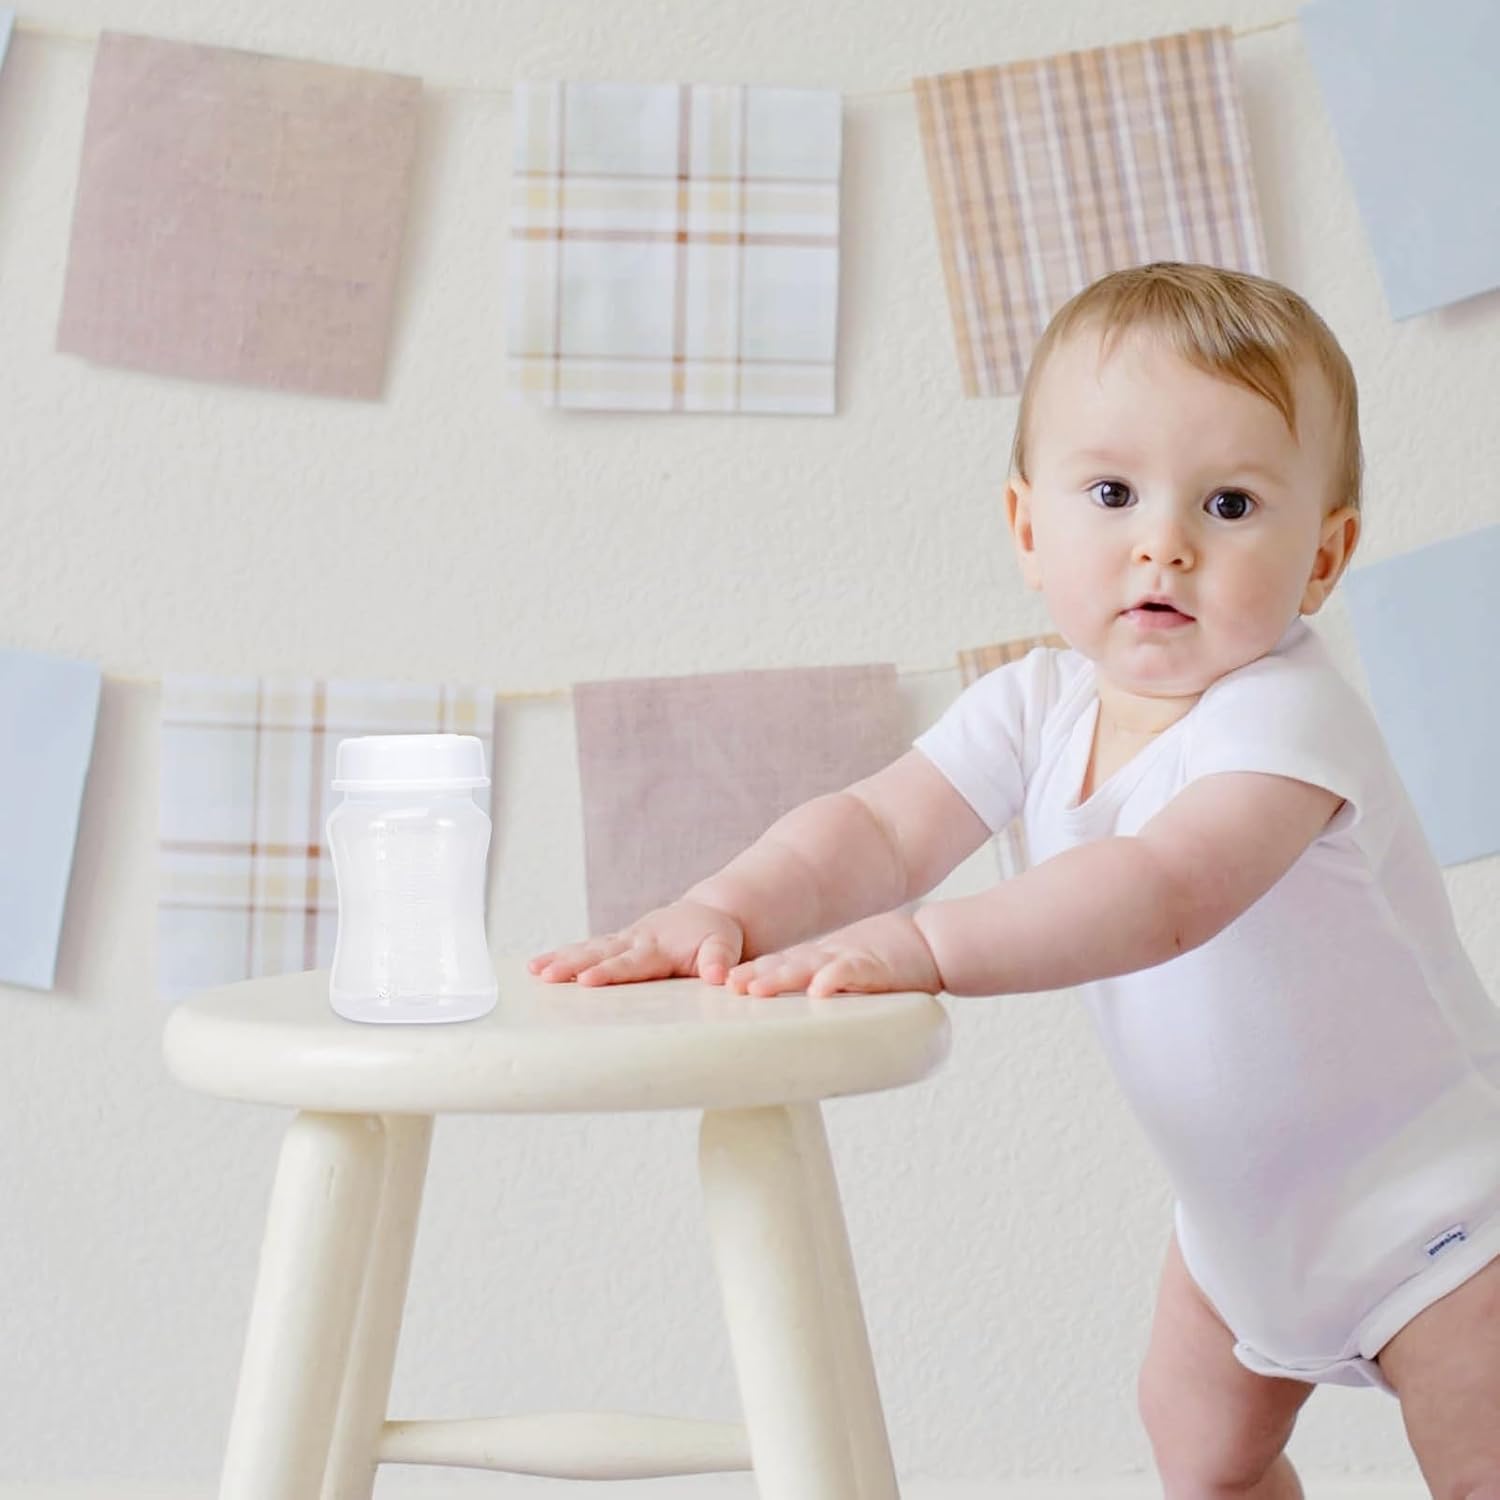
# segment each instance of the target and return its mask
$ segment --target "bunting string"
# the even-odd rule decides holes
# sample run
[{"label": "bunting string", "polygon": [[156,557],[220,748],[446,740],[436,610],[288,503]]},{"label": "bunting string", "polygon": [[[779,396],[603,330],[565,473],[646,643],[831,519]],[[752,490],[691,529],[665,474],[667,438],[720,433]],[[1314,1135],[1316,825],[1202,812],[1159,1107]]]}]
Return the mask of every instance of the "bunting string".
[{"label": "bunting string", "polygon": [[[496,691],[493,696],[504,702],[566,701],[572,696],[572,687],[528,690]],[[896,668],[896,675],[901,678],[931,677],[960,671],[956,652],[954,660],[946,665],[927,665]],[[157,687],[161,681],[160,677],[104,671],[103,676],[110,683],[134,687]],[[720,672],[759,670],[752,667],[721,667],[713,670]],[[274,673],[246,673],[242,675],[274,676]],[[303,671],[304,676],[330,675]]]},{"label": "bunting string", "polygon": [[[14,34],[49,41],[89,47],[95,45],[99,33],[78,32],[27,21],[17,16],[13,28]],[[447,93],[471,94],[503,99],[513,98],[514,89],[489,85],[434,81],[422,76],[424,88]],[[846,100],[881,99],[913,95],[912,85],[908,83],[883,88],[840,91]],[[1286,28],[1296,24],[1296,17],[1288,16],[1251,26],[1233,29],[1232,36],[1239,40]],[[359,66],[374,67],[378,64],[366,62]]]},{"label": "bunting string", "polygon": [[[17,15],[13,34],[48,42],[90,47],[98,42],[99,32],[80,32],[26,20]],[[502,99],[512,98],[515,89],[475,84],[433,81],[423,76],[424,87],[442,92],[478,95]],[[569,687],[531,690],[497,691],[494,696],[503,702],[532,702],[567,701],[573,690]],[[884,99],[912,95],[914,86],[909,83],[884,88],[842,91],[844,99]],[[1234,29],[1232,35],[1237,41],[1296,25],[1296,16],[1287,16],[1258,24]],[[954,661],[941,665],[921,665],[896,668],[898,678],[919,678],[950,674],[960,669],[955,655]],[[159,685],[160,677],[106,672],[105,678],[114,683],[135,687],[154,687]]]}]

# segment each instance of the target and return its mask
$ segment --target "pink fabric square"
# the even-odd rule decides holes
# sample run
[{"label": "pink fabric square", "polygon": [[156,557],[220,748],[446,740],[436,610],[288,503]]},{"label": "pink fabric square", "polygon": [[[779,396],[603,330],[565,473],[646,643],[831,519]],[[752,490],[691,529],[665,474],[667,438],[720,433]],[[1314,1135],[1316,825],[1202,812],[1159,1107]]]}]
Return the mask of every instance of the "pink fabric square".
[{"label": "pink fabric square", "polygon": [[869,775],[902,753],[908,744],[894,666],[882,665],[750,671],[714,675],[577,684],[573,691],[584,820],[590,932],[615,930],[719,868],[795,805]]},{"label": "pink fabric square", "polygon": [[348,397],[378,398],[383,388],[394,291],[415,153],[420,79],[106,32],[99,41],[87,118],[57,348],[101,362],[157,373]]}]

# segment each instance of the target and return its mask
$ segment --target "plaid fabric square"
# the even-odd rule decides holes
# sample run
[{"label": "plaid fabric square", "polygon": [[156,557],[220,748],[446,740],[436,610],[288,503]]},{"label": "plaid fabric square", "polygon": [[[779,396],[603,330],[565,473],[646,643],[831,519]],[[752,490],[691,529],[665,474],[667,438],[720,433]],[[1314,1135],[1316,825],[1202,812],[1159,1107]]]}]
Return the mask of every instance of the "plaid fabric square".
[{"label": "plaid fabric square", "polygon": [[908,743],[893,665],[748,671],[717,675],[576,684],[573,691],[584,824],[590,930],[594,935],[618,929],[718,869],[793,806],[873,773],[903,752]]},{"label": "plaid fabric square", "polygon": [[328,966],[337,929],[337,889],[323,830],[339,795],[330,789],[338,740],[366,734],[454,732],[480,737],[490,764],[494,695],[472,687],[379,682],[173,676],[162,681],[158,979],[167,998],[237,980]]},{"label": "plaid fabric square", "polygon": [[[1009,663],[1020,660],[1040,646],[1066,650],[1067,643],[1060,635],[1049,634],[962,650],[957,654],[962,686],[966,688],[991,671]],[[993,838],[993,847],[1000,877],[1009,878],[1024,871],[1030,863],[1023,820],[1018,816]]]},{"label": "plaid fabric square", "polygon": [[511,393],[553,407],[671,411],[824,413],[834,411],[842,101],[837,93],[764,87],[551,82],[516,86],[508,332]]},{"label": "plaid fabric square", "polygon": [[415,152],[420,79],[105,32],[99,41],[89,102],[57,348],[95,361],[163,374],[371,400],[381,395],[398,261]]},{"label": "plaid fabric square", "polygon": [[1052,314],[1077,291],[1112,270],[1156,260],[1198,261],[1261,274],[1266,258],[1250,166],[1248,141],[1234,79],[1230,29],[1223,28],[914,80],[919,122],[965,396],[997,396],[1019,392],[1032,348]]}]

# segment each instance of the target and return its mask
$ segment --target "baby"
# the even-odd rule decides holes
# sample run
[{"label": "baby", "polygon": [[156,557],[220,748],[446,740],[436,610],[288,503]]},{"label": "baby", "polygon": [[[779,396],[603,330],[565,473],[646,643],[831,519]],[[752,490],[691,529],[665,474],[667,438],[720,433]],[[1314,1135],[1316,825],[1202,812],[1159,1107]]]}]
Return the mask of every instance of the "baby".
[{"label": "baby", "polygon": [[[532,959],[542,979],[593,985],[689,974],[745,994],[918,991],[980,997],[1083,985],[1107,1054],[1176,1190],[1175,1222],[1139,1388],[1142,1414],[1169,1497],[1300,1495],[1284,1446],[1315,1383],[1370,1384],[1395,1393],[1423,1476],[1441,1500],[1500,1500],[1500,1019],[1458,942],[1439,872],[1367,708],[1303,621],[1327,600],[1359,539],[1361,461],[1354,376],[1331,331],[1299,296],[1268,280],[1204,266],[1158,263],[1105,276],[1058,311],[1037,347],[1021,400],[1005,507],[1021,570],[1071,649],[1039,649],[972,684],[904,756],[870,778],[792,810],[717,874],[623,930]],[[1019,812],[1034,866],[976,897],[912,904]]]}]

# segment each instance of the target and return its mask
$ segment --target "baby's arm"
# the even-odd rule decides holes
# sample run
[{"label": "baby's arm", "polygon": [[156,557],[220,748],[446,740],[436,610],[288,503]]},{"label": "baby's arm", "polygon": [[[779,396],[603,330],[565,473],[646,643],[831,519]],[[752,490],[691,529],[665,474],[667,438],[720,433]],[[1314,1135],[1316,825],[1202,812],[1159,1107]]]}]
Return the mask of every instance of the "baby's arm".
[{"label": "baby's arm", "polygon": [[752,845],[714,875],[685,892],[684,898],[732,914],[744,927],[746,960],[908,902],[930,889],[989,837],[989,829],[951,784],[920,751],[911,750],[879,772],[841,791],[806,802],[781,817]]},{"label": "baby's arm", "polygon": [[1342,804],[1328,789],[1278,775],[1235,772],[1206,776],[1190,784],[1135,835],[1112,837],[1067,851],[977,896],[919,907],[912,918],[931,952],[945,991],[959,995],[982,995],[1055,989],[1153,966],[1208,941],[1268,891],[1321,833]]},{"label": "baby's arm", "polygon": [[629,927],[533,956],[529,968],[543,979],[597,985],[687,975],[722,984],[729,966],[911,900],[929,889],[989,836],[985,823],[926,757],[914,749],[872,776],[841,791],[810,800],[782,816],[753,845],[671,904],[646,913]]}]

